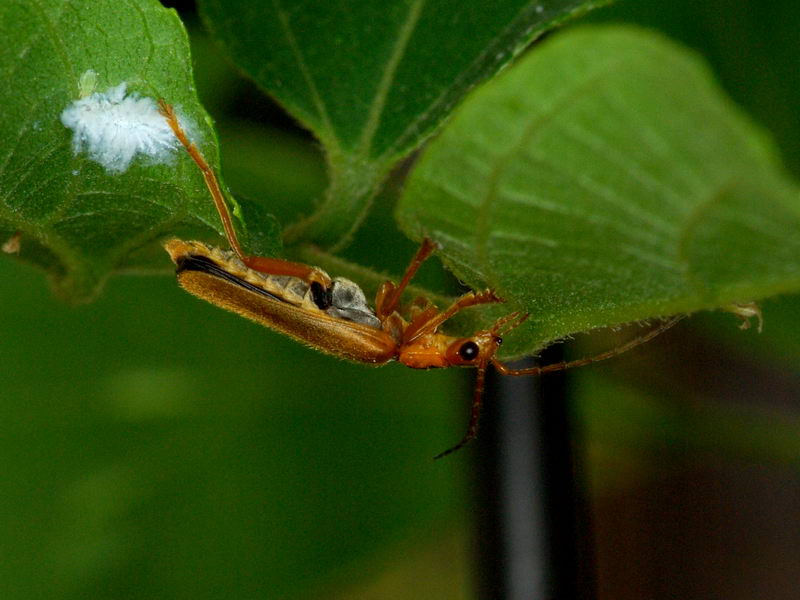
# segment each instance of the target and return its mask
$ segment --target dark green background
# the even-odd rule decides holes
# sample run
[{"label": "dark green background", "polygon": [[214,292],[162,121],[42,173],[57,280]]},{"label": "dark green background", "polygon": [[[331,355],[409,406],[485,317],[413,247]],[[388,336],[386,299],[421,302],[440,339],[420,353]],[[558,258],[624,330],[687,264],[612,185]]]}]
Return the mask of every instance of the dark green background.
[{"label": "dark green background", "polygon": [[[181,293],[171,277],[115,277],[97,303],[73,309],[53,299],[43,275],[6,258],[0,261],[1,450],[0,587],[4,598],[273,598],[292,597],[469,598],[471,532],[470,467],[473,449],[434,464],[429,458],[459,437],[464,420],[467,382],[458,372],[416,373],[396,365],[374,370],[326,358]],[[798,422],[798,299],[784,298],[764,303],[765,333],[739,332],[731,315],[700,315],[636,354],[573,375],[574,413],[583,440],[593,501],[599,586],[602,598],[792,598],[797,587],[800,426]],[[627,20],[651,25],[703,52],[729,92],[758,121],[773,131],[795,176],[800,175],[799,7],[795,1],[662,2],[638,0],[595,14],[594,20]],[[325,180],[313,142],[233,75],[194,26],[197,79],[207,108],[218,120],[226,179],[234,190],[273,202],[279,217],[287,221],[320,192]],[[389,204],[381,204],[345,254],[397,274],[414,248],[393,230]],[[607,348],[615,339],[593,339],[592,348]]]}]

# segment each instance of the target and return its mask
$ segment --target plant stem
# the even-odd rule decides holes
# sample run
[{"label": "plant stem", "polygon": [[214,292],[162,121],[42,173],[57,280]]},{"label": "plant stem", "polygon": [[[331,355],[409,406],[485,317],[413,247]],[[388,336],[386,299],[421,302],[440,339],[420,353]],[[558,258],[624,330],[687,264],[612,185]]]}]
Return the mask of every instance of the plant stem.
[{"label": "plant stem", "polygon": [[[508,600],[530,600],[570,598],[590,599],[595,596],[591,559],[591,540],[583,497],[575,479],[574,435],[568,412],[566,375],[562,373],[541,377],[504,377],[492,372],[487,382],[487,392],[479,448],[478,490],[479,504],[478,540],[482,571],[479,597]],[[546,352],[542,365],[561,359],[553,353],[560,352],[559,347]],[[516,363],[519,367],[535,365],[531,358]]]}]

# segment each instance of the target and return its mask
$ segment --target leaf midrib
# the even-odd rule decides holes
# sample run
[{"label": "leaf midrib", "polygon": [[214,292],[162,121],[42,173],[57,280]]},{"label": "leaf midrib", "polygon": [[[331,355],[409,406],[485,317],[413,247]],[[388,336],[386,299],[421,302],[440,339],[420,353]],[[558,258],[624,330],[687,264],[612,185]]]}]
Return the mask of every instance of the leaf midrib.
[{"label": "leaf midrib", "polygon": [[298,45],[297,41],[290,24],[287,12],[279,0],[272,0],[275,9],[279,19],[286,41],[290,48],[295,61],[311,94],[311,98],[324,131],[318,132],[328,147],[329,152],[338,154],[340,145],[325,105],[320,94],[315,81],[306,63],[302,52]]},{"label": "leaf midrib", "polygon": [[415,0],[410,6],[406,18],[401,24],[384,71],[373,99],[358,147],[357,153],[364,157],[369,157],[373,141],[385,109],[387,99],[400,63],[405,54],[409,42],[418,22],[426,0]]}]

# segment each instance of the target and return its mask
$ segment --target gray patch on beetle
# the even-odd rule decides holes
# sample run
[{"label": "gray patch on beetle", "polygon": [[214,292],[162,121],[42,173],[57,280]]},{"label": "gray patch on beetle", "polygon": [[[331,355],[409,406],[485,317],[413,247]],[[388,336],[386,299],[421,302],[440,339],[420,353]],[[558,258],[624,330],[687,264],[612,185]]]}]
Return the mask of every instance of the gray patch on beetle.
[{"label": "gray patch on beetle", "polygon": [[324,311],[332,317],[347,320],[375,328],[380,330],[381,324],[374,311],[368,304],[364,293],[358,285],[351,281],[340,277],[335,278],[331,287],[331,306]]},{"label": "gray patch on beetle", "polygon": [[269,279],[283,288],[285,292],[301,298],[310,294],[308,283],[295,277],[289,276],[284,276],[268,275]]}]

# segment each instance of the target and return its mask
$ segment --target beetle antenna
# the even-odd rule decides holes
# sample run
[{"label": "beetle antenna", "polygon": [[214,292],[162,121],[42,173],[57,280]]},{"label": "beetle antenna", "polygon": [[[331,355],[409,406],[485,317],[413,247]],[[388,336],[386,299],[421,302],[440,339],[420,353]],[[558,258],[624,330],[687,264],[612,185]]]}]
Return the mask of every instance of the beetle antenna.
[{"label": "beetle antenna", "polygon": [[523,369],[511,369],[492,357],[491,362],[500,373],[504,375],[516,376],[535,375],[574,368],[605,360],[617,356],[651,340],[672,327],[685,317],[681,315],[672,318],[645,334],[633,339],[622,345],[597,355],[568,362],[564,361],[548,365]]},{"label": "beetle antenna", "polygon": [[491,330],[493,334],[503,336],[519,326],[529,318],[530,313],[523,314],[518,311],[505,316],[497,320]]},{"label": "beetle antenna", "polygon": [[478,433],[482,403],[482,399],[485,381],[486,363],[478,366],[469,424],[466,432],[462,439],[455,445],[435,456],[434,460],[440,459],[459,450],[476,438]]}]

